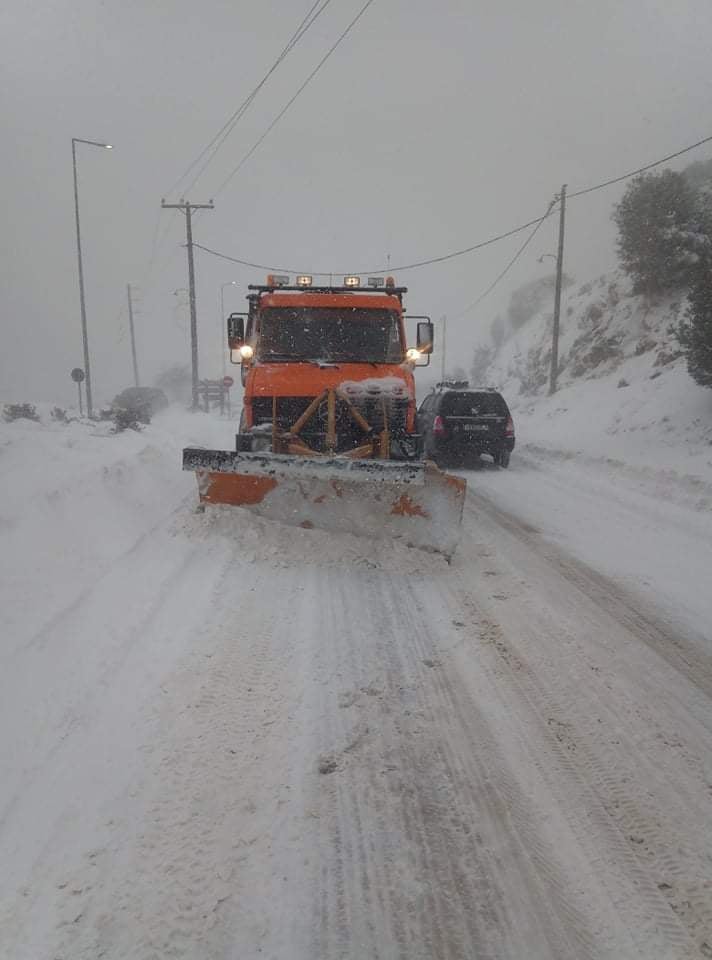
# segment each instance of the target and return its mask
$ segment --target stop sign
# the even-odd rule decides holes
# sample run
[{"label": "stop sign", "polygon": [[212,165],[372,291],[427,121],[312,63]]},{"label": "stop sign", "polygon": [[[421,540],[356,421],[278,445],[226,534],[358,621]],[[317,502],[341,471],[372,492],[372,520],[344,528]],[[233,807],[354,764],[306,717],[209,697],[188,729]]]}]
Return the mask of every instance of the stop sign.
[{"label": "stop sign", "polygon": [[223,384],[225,388],[230,389],[234,384],[234,379],[229,375],[223,377]]}]

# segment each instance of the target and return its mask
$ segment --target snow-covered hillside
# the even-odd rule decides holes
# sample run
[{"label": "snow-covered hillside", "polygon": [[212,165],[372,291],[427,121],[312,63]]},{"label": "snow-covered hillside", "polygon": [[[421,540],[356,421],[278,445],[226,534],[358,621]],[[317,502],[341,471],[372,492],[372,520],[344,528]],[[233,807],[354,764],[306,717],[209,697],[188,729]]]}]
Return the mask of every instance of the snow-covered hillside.
[{"label": "snow-covered hillside", "polygon": [[581,286],[573,285],[562,294],[559,389],[554,397],[547,396],[553,319],[551,307],[531,317],[520,329],[510,334],[496,351],[485,373],[479,372],[477,379],[503,391],[515,414],[519,442],[562,454],[616,460],[628,465],[683,474],[712,481],[712,391],[696,385],[689,376],[673,331],[685,307],[684,295],[675,294],[653,301],[632,293],[626,276],[615,272]]}]

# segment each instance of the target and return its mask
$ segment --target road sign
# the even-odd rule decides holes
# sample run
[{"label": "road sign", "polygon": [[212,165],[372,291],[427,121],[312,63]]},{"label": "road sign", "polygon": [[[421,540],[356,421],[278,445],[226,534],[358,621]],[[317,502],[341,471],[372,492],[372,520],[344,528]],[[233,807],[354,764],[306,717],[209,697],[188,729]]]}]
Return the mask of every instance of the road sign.
[{"label": "road sign", "polygon": [[223,377],[223,384],[225,388],[230,389],[234,384],[234,380],[231,376],[227,375],[228,376]]},{"label": "road sign", "polygon": [[77,383],[81,383],[85,378],[85,374],[83,368],[74,368],[71,372],[71,377],[73,381]]}]

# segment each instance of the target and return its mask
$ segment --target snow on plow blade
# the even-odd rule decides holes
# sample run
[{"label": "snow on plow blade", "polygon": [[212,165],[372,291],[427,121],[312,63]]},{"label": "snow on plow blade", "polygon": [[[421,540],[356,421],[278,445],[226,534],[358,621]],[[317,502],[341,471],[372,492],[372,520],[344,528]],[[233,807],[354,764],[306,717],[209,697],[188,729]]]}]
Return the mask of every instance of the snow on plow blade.
[{"label": "snow on plow blade", "polygon": [[183,451],[183,469],[196,472],[201,503],[243,506],[266,518],[306,528],[313,527],[371,537],[399,538],[410,545],[451,555],[456,548],[459,538],[466,485],[464,480],[441,472],[434,464],[378,460],[355,460],[338,456],[318,458],[267,453],[254,453],[188,448]]}]

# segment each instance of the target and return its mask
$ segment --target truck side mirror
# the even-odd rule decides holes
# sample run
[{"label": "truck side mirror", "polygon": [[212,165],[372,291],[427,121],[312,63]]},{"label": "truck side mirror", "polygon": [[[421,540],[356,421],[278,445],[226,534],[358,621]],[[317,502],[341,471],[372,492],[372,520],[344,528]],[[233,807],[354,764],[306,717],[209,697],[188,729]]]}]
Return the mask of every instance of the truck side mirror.
[{"label": "truck side mirror", "polygon": [[430,354],[433,352],[434,338],[434,330],[433,323],[429,320],[425,320],[417,323],[417,328],[416,345],[421,354]]},{"label": "truck side mirror", "polygon": [[238,347],[244,342],[245,336],[245,327],[244,316],[234,313],[227,318],[227,326],[228,344],[231,349]]}]

